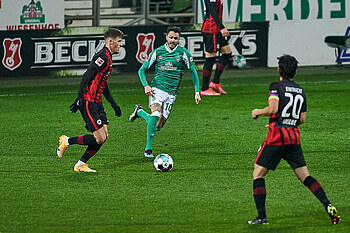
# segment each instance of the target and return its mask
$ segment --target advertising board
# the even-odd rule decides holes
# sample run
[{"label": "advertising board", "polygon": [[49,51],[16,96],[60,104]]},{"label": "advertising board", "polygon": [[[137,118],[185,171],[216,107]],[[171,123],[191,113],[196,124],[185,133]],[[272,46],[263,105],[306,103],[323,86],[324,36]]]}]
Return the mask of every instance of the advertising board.
[{"label": "advertising board", "polygon": [[[25,31],[4,31],[0,32],[0,41],[2,45],[0,48],[0,54],[3,54],[2,61],[0,65],[0,77],[27,76],[50,75],[57,71],[67,69],[71,70],[87,68],[94,54],[104,46],[103,33],[82,35],[74,35],[74,33],[62,33],[70,30],[27,30]],[[118,54],[113,55],[114,64],[114,70],[125,72],[136,72],[147,58],[150,52],[161,45],[165,44],[165,34],[167,26],[136,26],[134,27],[118,27],[123,31],[125,35],[123,39],[125,46],[121,48]],[[231,30],[231,35],[229,42],[233,54],[240,54],[245,56],[249,66],[264,67],[267,63],[268,28],[269,24],[266,22],[258,23],[241,23],[239,29]],[[180,45],[185,47],[190,51],[193,56],[195,63],[200,64],[204,62],[204,52],[203,39],[201,33],[197,31],[190,31],[181,33]]]},{"label": "advertising board", "polygon": [[53,0],[2,0],[0,6],[0,31],[27,30],[55,29],[64,28],[64,0],[55,0],[53,5]]}]

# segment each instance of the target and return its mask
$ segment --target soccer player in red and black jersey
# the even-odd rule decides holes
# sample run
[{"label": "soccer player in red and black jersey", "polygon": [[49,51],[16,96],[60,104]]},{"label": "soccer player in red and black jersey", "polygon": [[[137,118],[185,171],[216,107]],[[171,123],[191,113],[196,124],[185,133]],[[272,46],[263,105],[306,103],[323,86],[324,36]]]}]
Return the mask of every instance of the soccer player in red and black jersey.
[{"label": "soccer player in red and black jersey", "polygon": [[248,224],[268,224],[265,207],[266,192],[265,181],[265,177],[269,170],[275,170],[282,158],[290,164],[299,180],[311,191],[324,206],[334,225],[340,222],[340,217],[335,207],[331,205],[321,185],[315,178],[310,175],[304,159],[303,152],[300,143],[300,132],[297,126],[305,122],[306,116],[306,98],[304,89],[292,80],[297,70],[297,60],[293,57],[289,55],[279,56],[278,69],[280,76],[280,81],[271,83],[269,89],[269,97],[268,106],[263,109],[254,109],[252,112],[252,118],[257,120],[259,116],[269,116],[270,118],[268,127],[269,129],[266,139],[261,147],[255,160],[255,165],[253,175],[253,193],[256,206],[258,213],[258,217],[252,221],[248,221]]},{"label": "soccer player in red and black jersey", "polygon": [[[220,77],[225,68],[228,63],[232,53],[228,41],[230,35],[229,31],[226,29],[222,23],[222,17],[223,7],[222,0],[205,0],[206,14],[202,26],[201,30],[203,37],[205,48],[205,61],[203,69],[203,80],[202,84],[201,95],[215,95],[226,94],[221,85],[220,81]],[[216,64],[216,69],[213,80],[209,83],[212,71],[213,66],[216,60],[218,51],[222,54]]]},{"label": "soccer player in red and black jersey", "polygon": [[74,171],[79,172],[97,172],[87,166],[86,162],[97,152],[108,137],[108,130],[107,128],[108,122],[104,108],[102,104],[102,93],[114,110],[117,117],[121,117],[121,109],[115,101],[110,92],[107,83],[107,79],[112,70],[112,55],[119,52],[119,48],[123,46],[122,40],[123,36],[123,32],[115,28],[111,28],[104,32],[105,45],[104,48],[97,52],[93,57],[88,68],[84,74],[81,81],[78,96],[74,102],[70,107],[70,110],[74,113],[79,110],[86,124],[85,128],[93,134],[74,137],[67,137],[66,135],[62,135],[59,139],[59,145],[57,149],[57,157],[62,158],[65,151],[69,145],[77,144],[82,145],[87,145],[88,147],[83,155],[74,167]]}]

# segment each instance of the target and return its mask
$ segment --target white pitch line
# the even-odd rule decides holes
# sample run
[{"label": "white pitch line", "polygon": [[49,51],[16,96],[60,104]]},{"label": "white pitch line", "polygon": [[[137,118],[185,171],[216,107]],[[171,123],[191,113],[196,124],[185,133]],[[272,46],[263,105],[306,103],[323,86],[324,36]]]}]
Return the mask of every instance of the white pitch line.
[{"label": "white pitch line", "polygon": [[[8,94],[0,94],[0,97],[13,97],[32,96],[37,96],[56,95],[62,95],[75,94],[78,92],[76,91],[67,91],[65,92],[58,92],[38,93],[28,93]],[[301,81],[296,83],[301,84],[309,84],[314,83],[318,84],[333,83],[345,83],[350,82],[350,80],[341,81],[337,80],[331,80],[329,81]],[[250,85],[244,84],[240,85],[234,84],[226,85],[224,86],[231,87],[237,87],[256,86],[263,86],[267,85],[266,83],[263,83],[259,84],[248,84]],[[123,92],[128,91],[137,91],[141,89],[137,89],[133,88],[134,89],[123,89],[111,90],[112,93],[118,92],[122,90]],[[189,86],[187,87],[181,87],[181,89],[192,89],[193,87]]]}]

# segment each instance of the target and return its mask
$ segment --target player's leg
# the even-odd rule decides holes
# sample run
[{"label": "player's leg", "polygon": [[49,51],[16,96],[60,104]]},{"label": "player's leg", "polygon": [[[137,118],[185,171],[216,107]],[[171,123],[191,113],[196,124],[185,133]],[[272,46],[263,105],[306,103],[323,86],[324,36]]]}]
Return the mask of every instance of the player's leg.
[{"label": "player's leg", "polygon": [[94,170],[88,167],[87,161],[98,152],[101,147],[105,141],[108,137],[108,132],[107,125],[103,125],[103,127],[98,130],[93,132],[94,136],[96,137],[96,141],[100,142],[99,143],[95,145],[89,145],[84,153],[80,159],[75,165],[74,167],[74,171],[79,172],[96,172],[96,170]]},{"label": "player's leg", "polygon": [[96,141],[100,142],[96,145],[89,145],[86,150],[85,152],[80,159],[75,165],[74,167],[74,171],[79,172],[96,172],[96,170],[90,169],[88,166],[87,161],[97,153],[101,147],[108,137],[108,128],[106,124],[103,127],[92,133],[96,137]]},{"label": "player's leg", "polygon": [[161,131],[165,124],[167,120],[167,118],[165,118],[161,113],[159,120],[157,124],[157,131]]},{"label": "player's leg", "polygon": [[275,170],[281,159],[280,155],[282,148],[279,146],[269,146],[265,141],[259,149],[255,162],[254,170],[253,175],[253,194],[258,214],[257,218],[251,221],[248,221],[248,224],[269,224],[266,216],[266,210],[265,206],[266,200],[266,194],[265,177],[269,170]]},{"label": "player's leg", "polygon": [[310,190],[315,196],[324,206],[331,219],[333,224],[341,223],[340,222],[340,216],[334,206],[332,206],[325,193],[321,185],[314,177],[310,176],[309,172],[306,166],[302,166],[304,167],[293,168],[295,173],[298,178],[304,185],[310,189]]},{"label": "player's leg", "polygon": [[221,85],[220,80],[221,75],[225,69],[225,68],[228,63],[232,53],[230,47],[227,42],[224,38],[222,38],[223,42],[220,44],[224,44],[223,45],[220,49],[221,54],[222,54],[219,58],[218,62],[216,64],[216,69],[213,80],[210,84],[210,87],[214,89],[216,91],[222,94],[226,94]]},{"label": "player's leg", "polygon": [[310,190],[316,197],[324,206],[327,212],[331,218],[333,223],[335,224],[340,222],[340,217],[335,207],[331,205],[321,185],[314,177],[310,176],[306,163],[304,158],[302,149],[300,145],[290,145],[285,157],[286,161],[290,164],[299,180],[307,187],[310,189]]},{"label": "player's leg", "polygon": [[265,177],[268,172],[268,169],[264,167],[257,164],[255,164],[253,175],[253,193],[254,199],[258,214],[257,218],[248,222],[248,224],[268,224],[268,221],[266,215],[266,210],[265,206],[266,200],[266,194]]},{"label": "player's leg", "polygon": [[153,157],[152,150],[153,140],[157,130],[157,122],[159,121],[161,109],[161,105],[159,103],[155,103],[151,105],[151,113],[148,118],[149,118],[147,122],[148,123],[147,128],[147,138],[145,151],[144,156],[152,158]]},{"label": "player's leg", "polygon": [[165,96],[161,109],[161,113],[160,118],[157,124],[157,131],[161,131],[165,124],[167,120],[170,115],[174,102],[175,104],[176,99],[176,95],[171,95],[167,93],[166,92]]},{"label": "player's leg", "polygon": [[205,48],[205,62],[203,68],[203,74],[202,87],[201,92],[200,90],[201,95],[220,95],[220,93],[218,93],[209,88],[209,84],[213,66],[216,60],[217,55],[216,42],[216,34],[214,33],[202,33],[203,35],[204,44]]},{"label": "player's leg", "polygon": [[[85,121],[86,125],[86,129],[91,132],[97,131],[102,125],[103,124],[101,119],[100,118],[99,113],[99,109],[102,107],[97,104],[89,102],[84,100],[82,103],[81,108],[79,109],[83,119]],[[57,154],[58,158],[62,158],[64,153],[70,144],[71,145],[77,144],[82,145],[97,145],[98,143],[95,136],[93,135],[85,135],[74,137],[69,137],[65,135],[62,135],[59,139],[59,145],[57,149]]]},{"label": "player's leg", "polygon": [[203,68],[203,79],[202,84],[201,95],[220,95],[220,93],[216,92],[209,88],[209,84],[213,66],[216,60],[217,54],[216,52],[205,52],[205,62]]}]

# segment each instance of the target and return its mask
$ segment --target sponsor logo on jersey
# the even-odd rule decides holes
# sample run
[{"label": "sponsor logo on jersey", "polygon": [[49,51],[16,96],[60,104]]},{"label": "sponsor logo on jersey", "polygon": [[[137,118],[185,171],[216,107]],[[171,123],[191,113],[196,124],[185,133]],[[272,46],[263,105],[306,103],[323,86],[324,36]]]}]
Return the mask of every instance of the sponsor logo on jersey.
[{"label": "sponsor logo on jersey", "polygon": [[154,47],[155,35],[154,33],[143,34],[145,33],[139,33],[136,38],[137,42],[138,48],[136,55],[136,60],[142,64],[147,60],[149,59],[149,54],[153,51]]},{"label": "sponsor logo on jersey", "polygon": [[104,60],[100,57],[98,57],[95,62],[95,64],[97,64],[100,68],[101,66],[104,62]]},{"label": "sponsor logo on jersey", "polygon": [[13,39],[6,38],[3,40],[4,54],[2,61],[3,66],[8,69],[12,71],[19,67],[21,65],[22,61],[20,51],[22,43],[22,42],[21,38],[17,38]]},{"label": "sponsor logo on jersey", "polygon": [[168,70],[177,70],[177,67],[174,67],[172,62],[169,61],[167,62],[162,66],[160,66],[161,69]]}]

